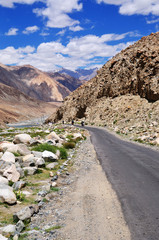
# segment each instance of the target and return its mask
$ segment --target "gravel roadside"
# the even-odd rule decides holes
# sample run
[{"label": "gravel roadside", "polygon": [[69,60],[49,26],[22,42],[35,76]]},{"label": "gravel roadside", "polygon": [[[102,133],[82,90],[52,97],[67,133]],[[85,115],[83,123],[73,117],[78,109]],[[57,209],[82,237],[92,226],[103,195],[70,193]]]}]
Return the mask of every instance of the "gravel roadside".
[{"label": "gravel roadside", "polygon": [[32,218],[32,220],[28,234],[28,239],[37,240],[45,240],[43,239],[52,240],[69,240],[67,239],[76,240],[130,240],[131,238],[130,233],[123,216],[120,204],[115,193],[107,179],[97,159],[95,151],[89,137],[83,142],[77,150],[75,155],[71,161],[73,161],[73,166],[69,175],[64,174],[59,177],[58,182],[60,191],[52,194],[52,198],[49,202],[44,204],[38,214]]}]

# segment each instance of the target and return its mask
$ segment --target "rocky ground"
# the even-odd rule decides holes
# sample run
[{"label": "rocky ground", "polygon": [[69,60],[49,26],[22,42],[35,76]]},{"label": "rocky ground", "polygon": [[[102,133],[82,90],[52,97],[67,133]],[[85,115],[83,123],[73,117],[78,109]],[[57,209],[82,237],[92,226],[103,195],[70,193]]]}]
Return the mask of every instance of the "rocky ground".
[{"label": "rocky ground", "polygon": [[[2,168],[4,161],[4,154],[14,148],[22,144],[18,143],[19,139],[29,150],[31,143],[38,141],[50,143],[58,139],[54,145],[60,144],[64,140],[68,142],[72,141],[73,134],[75,138],[80,137],[77,142],[75,148],[69,150],[69,154],[67,160],[61,160],[57,152],[58,160],[48,163],[48,159],[42,157],[45,163],[45,167],[36,164],[39,162],[35,156],[38,152],[33,151],[34,158],[28,155],[16,157],[15,162],[11,165],[15,165],[17,172],[22,172],[27,167],[23,165],[29,165],[27,175],[17,180],[15,174],[9,182],[13,186],[8,188],[8,176],[1,170],[0,189],[1,187],[0,198],[1,202],[0,207],[0,234],[0,239],[15,239],[48,240],[62,240],[66,239],[77,240],[83,239],[90,240],[94,240],[98,239],[103,240],[107,239],[114,240],[127,240],[131,239],[130,233],[123,216],[121,208],[116,195],[108,181],[97,159],[93,145],[91,144],[88,132],[76,128],[72,126],[59,127],[47,126],[40,129],[34,128],[22,130],[9,129],[9,134],[1,132],[1,141],[5,138],[8,142],[1,142],[1,158],[0,163]],[[5,183],[5,187],[10,190],[15,196],[12,195],[12,199],[5,198],[2,190]],[[35,168],[40,172],[34,174],[29,171]],[[27,136],[24,138],[24,133],[30,135],[32,139]],[[10,201],[15,201],[14,205],[10,205]],[[12,144],[12,148],[8,148],[8,144]],[[55,165],[49,169],[50,164]],[[26,144],[26,140],[30,142]],[[21,171],[17,166],[21,167]],[[13,185],[12,181],[16,182]]]}]

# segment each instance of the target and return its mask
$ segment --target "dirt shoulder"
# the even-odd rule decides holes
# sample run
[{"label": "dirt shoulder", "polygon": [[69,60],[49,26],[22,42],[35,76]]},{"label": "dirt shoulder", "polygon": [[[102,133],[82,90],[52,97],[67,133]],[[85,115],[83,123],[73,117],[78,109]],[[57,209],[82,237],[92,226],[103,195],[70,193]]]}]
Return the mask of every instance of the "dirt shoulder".
[{"label": "dirt shoulder", "polygon": [[[125,222],[121,207],[116,195],[106,177],[96,157],[96,154],[93,146],[90,141],[89,136],[86,141],[83,142],[76,152],[75,157],[73,157],[73,171],[70,172],[70,175],[59,177],[58,183],[61,189],[55,198],[42,207],[38,215],[35,216],[32,220],[31,228],[38,226],[39,230],[37,231],[31,231],[29,239],[46,239],[51,240],[55,239],[60,240],[68,239],[75,240],[98,240],[96,239],[105,240],[127,240],[131,239],[129,229]],[[45,229],[51,228],[55,229],[46,233]]]}]

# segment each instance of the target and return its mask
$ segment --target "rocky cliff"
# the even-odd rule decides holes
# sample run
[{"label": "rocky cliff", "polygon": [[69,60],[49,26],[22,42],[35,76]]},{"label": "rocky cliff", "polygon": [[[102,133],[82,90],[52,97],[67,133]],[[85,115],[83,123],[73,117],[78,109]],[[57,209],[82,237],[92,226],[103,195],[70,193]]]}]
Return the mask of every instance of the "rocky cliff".
[{"label": "rocky cliff", "polygon": [[[122,119],[125,125],[130,121],[131,117],[140,117],[140,112],[144,120],[146,114],[153,112],[153,108],[155,109],[154,120],[155,121],[159,122],[158,116],[159,116],[158,102],[159,98],[159,31],[143,38],[134,44],[123,50],[109,61],[97,72],[97,76],[92,79],[77,89],[66,98],[63,105],[57,110],[56,114],[50,117],[47,121],[57,121],[62,120],[69,121],[72,119],[81,119],[83,118],[90,123],[94,124],[112,125],[114,121],[116,122]],[[126,120],[126,112],[131,113]],[[137,116],[133,113],[138,111]],[[144,110],[144,105],[146,106]]]}]

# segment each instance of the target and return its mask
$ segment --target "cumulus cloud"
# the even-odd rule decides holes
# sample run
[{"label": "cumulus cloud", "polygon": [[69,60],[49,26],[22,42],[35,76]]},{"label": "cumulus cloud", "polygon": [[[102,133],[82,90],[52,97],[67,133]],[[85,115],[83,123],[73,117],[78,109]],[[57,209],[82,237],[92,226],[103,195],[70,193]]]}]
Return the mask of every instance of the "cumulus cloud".
[{"label": "cumulus cloud", "polygon": [[0,0],[0,5],[4,7],[13,8],[15,3],[22,4],[32,4],[39,1],[40,0]]},{"label": "cumulus cloud", "polygon": [[29,26],[28,28],[27,26],[23,32],[25,34],[30,34],[35,32],[39,30],[40,29],[36,26]]},{"label": "cumulus cloud", "polygon": [[102,3],[116,5],[120,6],[119,10],[120,14],[127,15],[132,15],[136,14],[147,15],[151,14],[159,16],[159,1],[157,0],[96,0],[98,4],[99,3]]},{"label": "cumulus cloud", "polygon": [[12,47],[9,47],[0,51],[0,62],[4,64],[15,64],[19,65],[28,64],[28,63],[40,69],[45,71],[54,70],[59,66],[73,70],[77,69],[79,67],[84,67],[89,65],[94,66],[100,65],[106,62],[106,59],[111,57],[123,49],[130,45],[130,42],[124,43],[118,43],[111,45],[110,41],[115,41],[120,40],[125,38],[129,33],[119,35],[117,34],[105,34],[101,36],[91,35],[87,35],[83,37],[74,38],[69,41],[67,45],[63,45],[62,43],[53,41],[51,42],[42,43],[35,49],[29,46],[25,48],[20,48],[16,49]]},{"label": "cumulus cloud", "polygon": [[73,26],[69,27],[69,31],[70,30],[75,32],[80,31],[84,29],[78,25],[77,26]]},{"label": "cumulus cloud", "polygon": [[7,33],[4,34],[8,36],[13,36],[17,35],[17,33],[19,29],[17,28],[10,28]]},{"label": "cumulus cloud", "polygon": [[79,21],[77,20],[72,19],[68,14],[72,13],[74,11],[78,11],[82,10],[82,3],[79,3],[79,0],[69,0],[65,1],[61,0],[46,0],[46,6],[48,7],[41,9],[34,9],[34,13],[35,13],[39,16],[41,16],[48,19],[47,24],[48,27],[53,28],[63,28],[72,26],[77,25],[79,25]]}]

